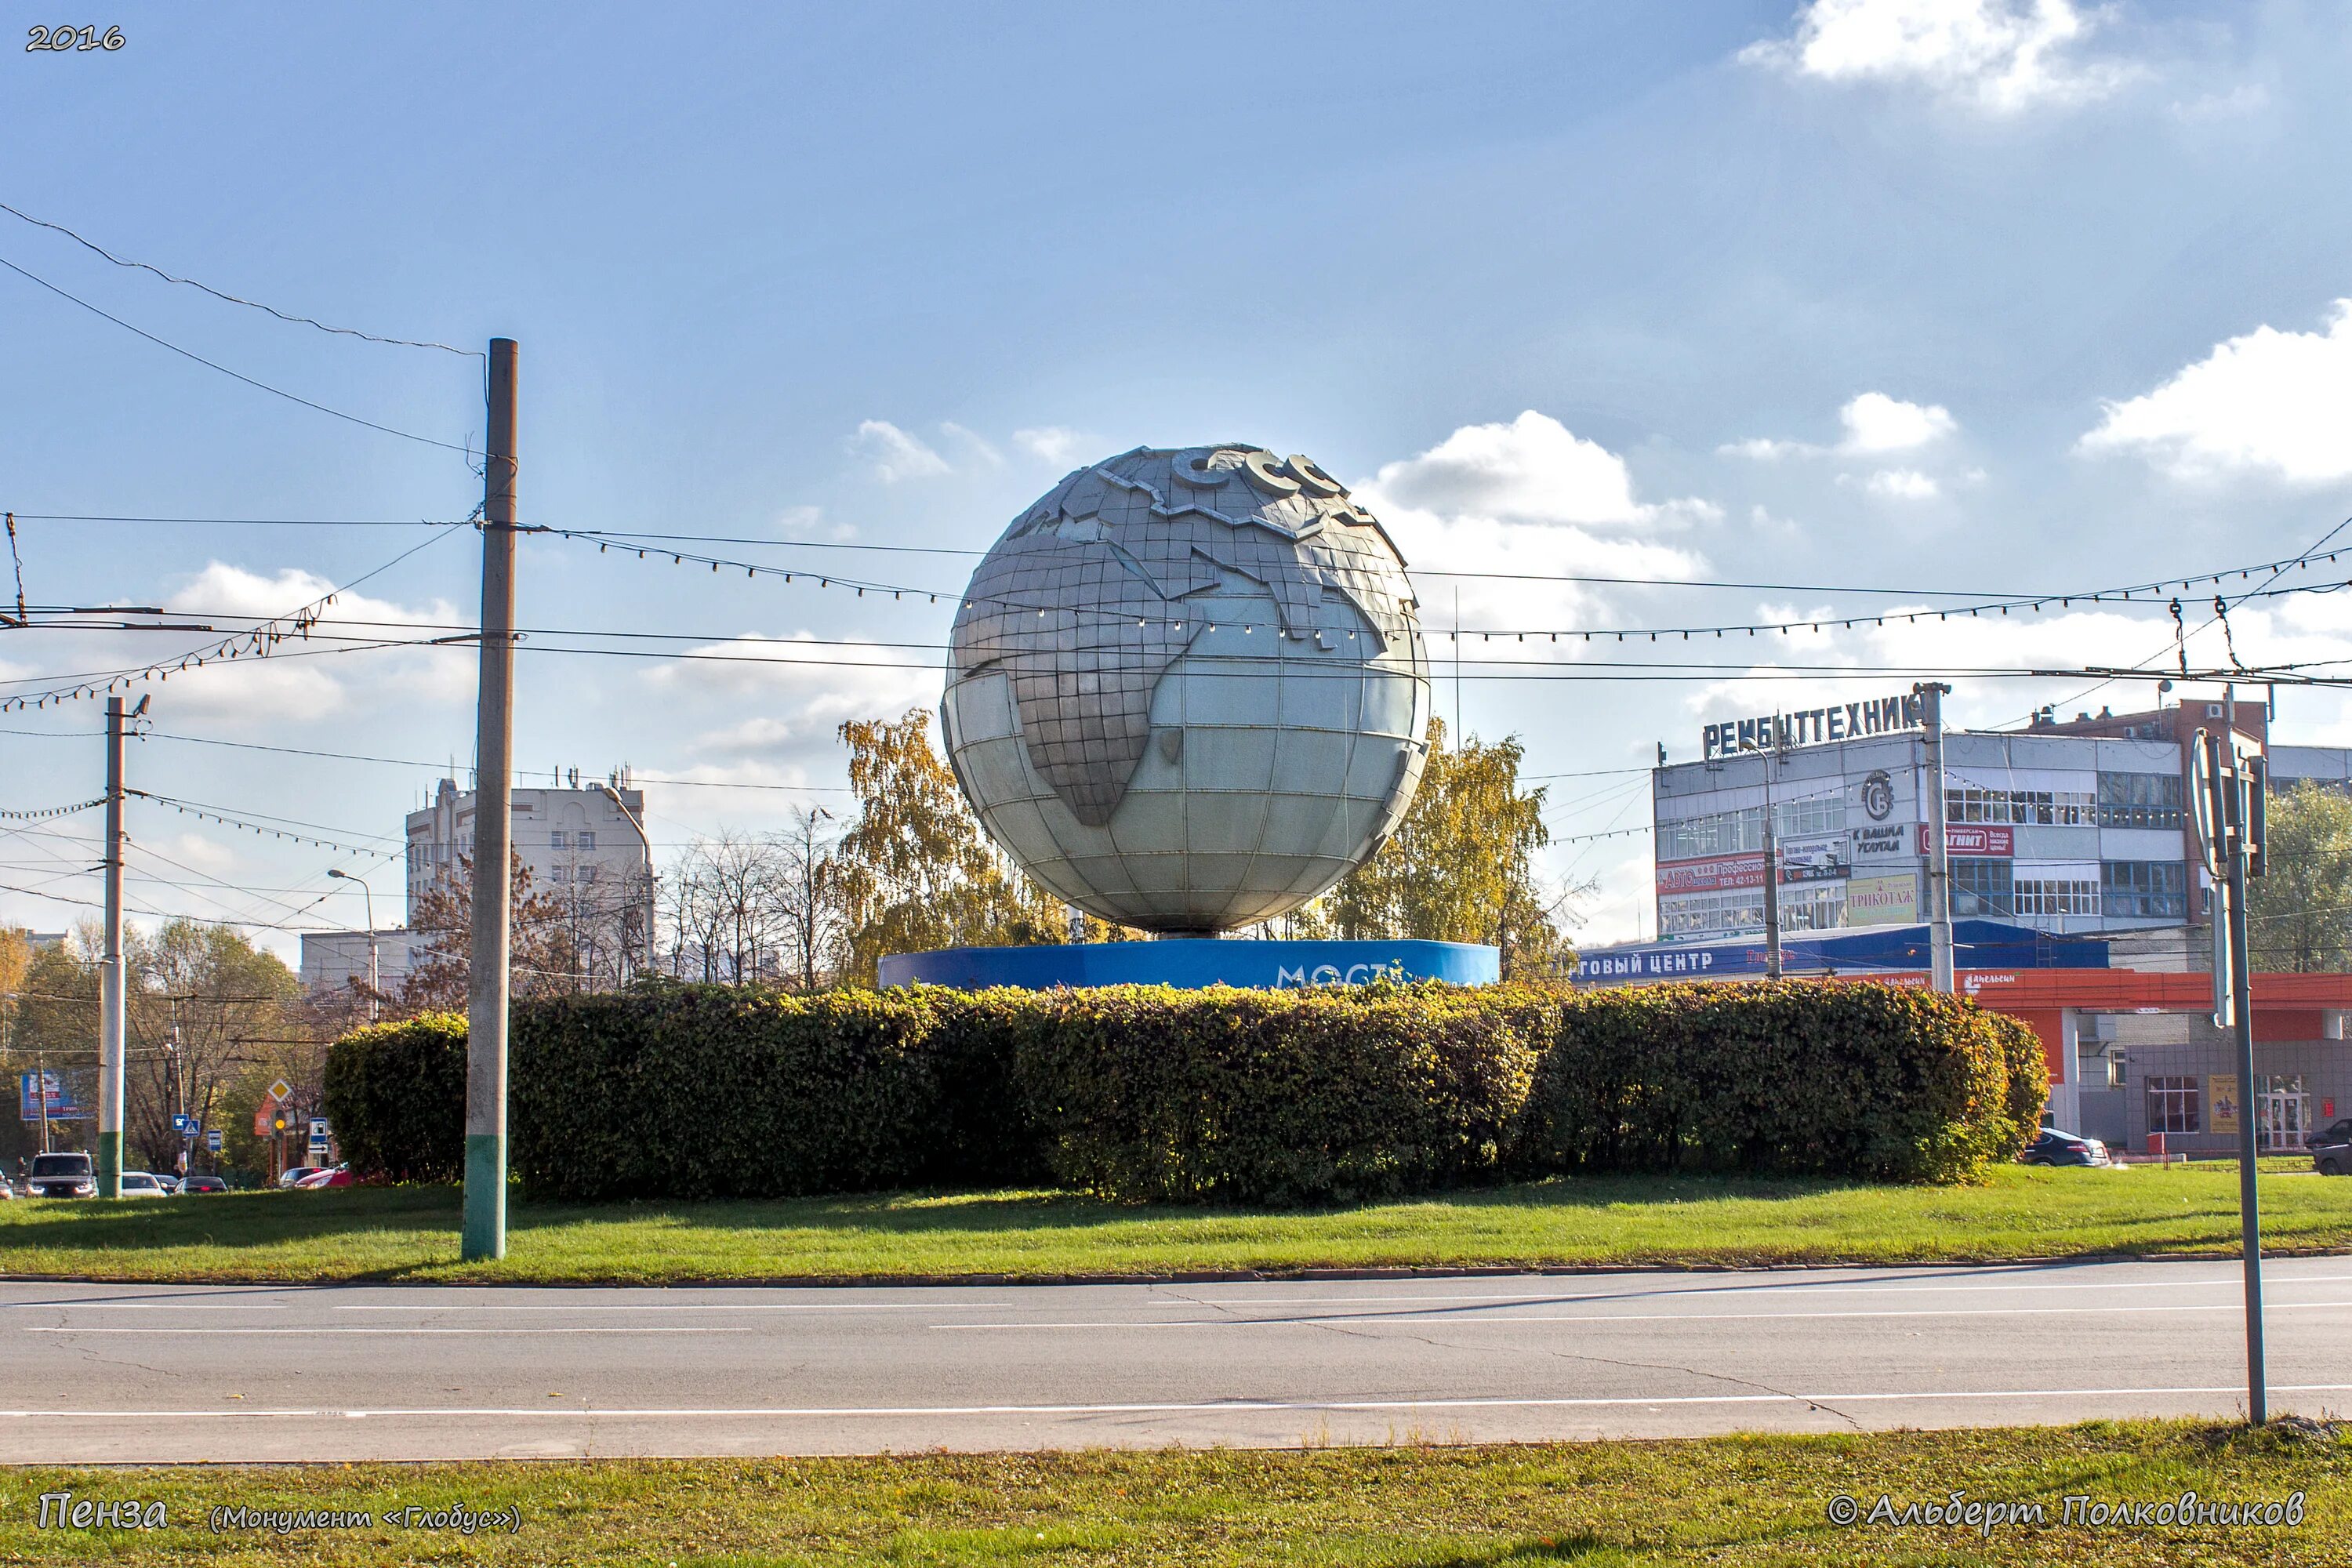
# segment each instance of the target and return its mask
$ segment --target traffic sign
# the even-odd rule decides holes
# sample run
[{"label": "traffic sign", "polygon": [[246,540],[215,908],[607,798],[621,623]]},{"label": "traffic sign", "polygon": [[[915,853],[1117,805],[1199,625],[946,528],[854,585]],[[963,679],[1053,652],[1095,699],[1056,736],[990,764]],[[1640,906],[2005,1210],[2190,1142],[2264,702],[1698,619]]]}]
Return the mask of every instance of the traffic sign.
[{"label": "traffic sign", "polygon": [[268,1091],[270,1100],[282,1103],[289,1100],[292,1093],[292,1088],[281,1078],[272,1084]]},{"label": "traffic sign", "polygon": [[311,1118],[309,1124],[309,1148],[314,1152],[323,1152],[328,1148],[331,1134],[329,1119],[324,1118]]},{"label": "traffic sign", "polygon": [[209,1152],[221,1152],[224,1146],[224,1137],[222,1130],[214,1127],[205,1132],[205,1146]]},{"label": "traffic sign", "polygon": [[184,1113],[176,1113],[171,1118],[174,1131],[184,1137],[193,1137],[202,1130],[195,1116]]}]

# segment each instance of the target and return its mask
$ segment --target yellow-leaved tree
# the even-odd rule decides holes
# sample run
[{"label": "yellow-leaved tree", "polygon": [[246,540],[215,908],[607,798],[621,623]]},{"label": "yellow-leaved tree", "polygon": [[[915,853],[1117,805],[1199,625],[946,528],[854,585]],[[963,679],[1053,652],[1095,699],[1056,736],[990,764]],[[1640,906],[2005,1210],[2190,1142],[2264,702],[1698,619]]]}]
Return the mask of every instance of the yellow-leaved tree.
[{"label": "yellow-leaved tree", "polygon": [[[1544,788],[1522,789],[1518,778],[1524,750],[1515,736],[1490,744],[1473,737],[1458,750],[1449,750],[1444,721],[1431,718],[1428,755],[1415,798],[1394,833],[1374,856],[1319,900],[1319,914],[1332,934],[1349,939],[1404,938],[1493,944],[1500,949],[1506,976],[1534,976],[1554,972],[1572,959],[1554,920],[1573,889],[1549,893],[1538,873],[1534,857],[1550,839],[1542,819]],[[1323,934],[1302,928],[1295,935]]]},{"label": "yellow-leaved tree", "polygon": [[845,981],[873,984],[881,956],[965,945],[1022,945],[1065,941],[1068,928],[1065,905],[1024,878],[989,843],[929,738],[930,712],[918,707],[895,721],[850,721],[838,731],[849,752],[848,774],[861,811],[834,852],[847,933]]}]

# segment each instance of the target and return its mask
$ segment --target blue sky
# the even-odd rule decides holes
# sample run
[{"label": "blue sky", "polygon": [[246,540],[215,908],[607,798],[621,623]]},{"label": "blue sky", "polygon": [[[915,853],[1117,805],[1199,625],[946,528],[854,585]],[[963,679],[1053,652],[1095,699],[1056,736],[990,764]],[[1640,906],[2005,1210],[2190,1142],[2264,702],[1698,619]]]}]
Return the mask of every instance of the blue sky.
[{"label": "blue sky", "polygon": [[[1419,567],[2058,593],[2294,553],[2345,516],[2352,466],[2352,213],[2336,198],[2352,19],[2336,7],[2005,0],[1778,0],[1712,5],[866,6],[121,7],[122,50],[0,55],[1,200],[126,255],[324,321],[472,347],[500,332],[524,344],[522,512],[549,524],[975,548],[1072,464],[1132,446],[1239,437],[1307,454],[1360,487]],[[426,536],[402,530],[68,523],[27,514],[448,520],[479,497],[462,454],[354,426],[237,384],[0,271],[0,503],[18,512],[28,598],[267,616],[373,570]],[[765,826],[841,783],[834,722],[936,697],[929,651],[782,667],[525,653],[520,760],[704,781],[652,791],[656,840]],[[318,334],[129,271],[0,213],[0,257],[160,337],[311,400],[441,442],[480,442],[477,362]],[[206,671],[154,691],[159,732],[463,765],[471,748],[471,663],[463,651],[409,649]],[[533,539],[523,552],[525,624],[675,633],[685,648],[744,635],[935,643],[950,610],[596,556],[590,547]],[[1703,715],[1741,697],[1709,681],[1465,681],[1468,726],[1523,736],[1533,773],[1581,773],[1694,751]],[[142,906],[292,926],[359,918],[323,871],[369,859],[282,844],[138,806]],[[393,835],[436,771],[153,740],[132,754],[144,788],[360,835]],[[2128,662],[2165,649],[2171,625],[2156,606],[1752,645],[1782,663],[1926,667]],[[1538,628],[1744,623],[1905,602],[1850,595],[1428,580],[1431,621]],[[98,786],[95,703],[0,717],[0,809],[67,805]],[[359,590],[378,618],[462,622],[473,615],[474,541],[434,542]],[[0,693],[203,640],[0,631]],[[2231,617],[2248,661],[2352,656],[2337,601],[2311,595]],[[1637,837],[1562,846],[1554,870],[1602,879],[1584,938],[1629,936],[1647,891],[1647,843]],[[92,900],[85,816],[0,838],[0,883]],[[1553,829],[1566,837],[1645,819],[1643,782],[1632,773],[1557,780]],[[967,563],[774,548],[749,552],[953,592]],[[1960,717],[2000,723],[2084,687],[1962,679]],[[2352,743],[2352,718],[2329,696],[2283,698],[2282,738]],[[1908,683],[1834,673],[1764,688],[1792,705]],[[0,918],[55,930],[80,906],[0,891]],[[2137,706],[2147,689],[2116,685],[2085,700]]]}]

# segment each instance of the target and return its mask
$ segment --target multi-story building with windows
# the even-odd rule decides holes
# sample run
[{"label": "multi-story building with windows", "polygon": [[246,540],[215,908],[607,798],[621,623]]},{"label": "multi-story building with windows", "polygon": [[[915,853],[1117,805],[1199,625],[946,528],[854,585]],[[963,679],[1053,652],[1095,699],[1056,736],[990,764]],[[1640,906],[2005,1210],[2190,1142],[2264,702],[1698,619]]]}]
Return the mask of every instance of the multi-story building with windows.
[{"label": "multi-story building with windows", "polygon": [[[2030,1023],[2042,1037],[2053,1080],[2050,1115],[2060,1124],[2126,1148],[2218,1155],[2231,1151],[2247,1117],[2263,1150],[2296,1150],[2306,1133],[2352,1113],[2352,975],[2258,973],[2253,980],[2254,1080],[2240,1083],[2232,1038],[2211,1023],[2210,900],[2189,785],[2194,735],[2226,725],[2224,703],[2200,699],[2147,712],[2057,719],[2046,710],[2021,730],[1947,733],[1942,779],[1959,990]],[[1928,814],[1934,786],[1916,705],[1899,698],[1707,725],[1701,759],[1654,772],[1658,941],[1583,952],[1576,978],[1583,984],[1752,977],[1764,969],[1765,819],[1773,823],[1783,939],[1793,945],[1793,973],[1926,983]],[[2273,792],[2304,784],[2352,792],[2352,750],[2268,744],[2266,710],[2252,701],[2237,708],[2236,729],[2265,751]]]},{"label": "multi-story building with windows", "polygon": [[[1707,725],[1701,760],[1657,768],[1654,777],[1656,929],[1662,941],[1719,938],[1763,930],[1766,811],[1772,813],[1783,931],[1914,922],[1927,916],[1928,765],[1916,700],[1904,697]],[[2222,727],[2222,703],[2199,701],[2139,714],[2084,714],[2068,722],[2044,713],[2021,731],[1948,732],[1943,777],[1953,913],[2075,934],[2200,925],[2207,916],[2204,880],[2189,799],[2189,746],[2198,729]],[[2352,788],[2352,752],[2284,746],[2271,757],[2279,786],[2305,779]],[[2263,706],[2252,701],[2238,708],[2238,730],[2259,744],[2267,739]]]},{"label": "multi-story building with windows", "polygon": [[[574,939],[599,980],[625,976],[649,964],[654,927],[654,889],[650,845],[643,829],[645,799],[624,768],[601,784],[580,784],[577,770],[550,787],[515,787],[510,795],[511,851],[528,876],[531,894],[551,896],[575,922]],[[444,778],[427,805],[408,815],[405,882],[408,924],[416,925],[420,902],[436,885],[456,879],[473,853],[476,795]]]}]

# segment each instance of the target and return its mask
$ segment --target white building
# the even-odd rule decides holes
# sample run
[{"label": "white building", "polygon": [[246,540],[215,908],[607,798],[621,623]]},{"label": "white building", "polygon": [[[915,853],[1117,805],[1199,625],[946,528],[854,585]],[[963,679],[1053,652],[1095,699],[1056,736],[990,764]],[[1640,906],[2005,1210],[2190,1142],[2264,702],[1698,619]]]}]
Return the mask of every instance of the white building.
[{"label": "white building", "polygon": [[[644,797],[624,769],[606,781],[582,785],[574,769],[562,785],[515,788],[511,793],[510,838],[513,853],[529,875],[530,893],[555,898],[580,922],[583,945],[606,949],[622,973],[646,966],[654,928],[654,889],[650,845],[643,828]],[[416,924],[420,900],[439,883],[456,879],[474,850],[476,795],[444,778],[426,806],[406,816],[406,908],[409,925]]]}]

